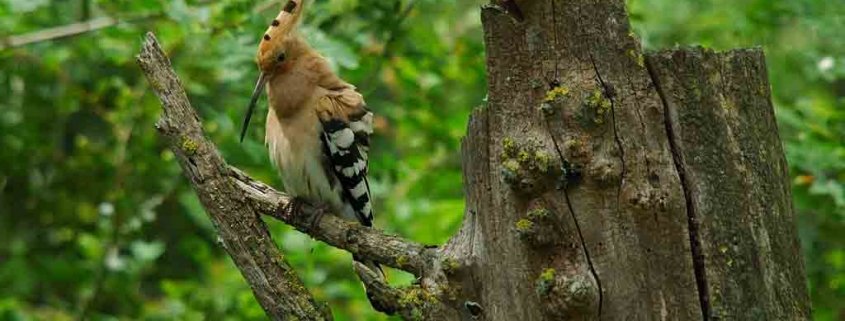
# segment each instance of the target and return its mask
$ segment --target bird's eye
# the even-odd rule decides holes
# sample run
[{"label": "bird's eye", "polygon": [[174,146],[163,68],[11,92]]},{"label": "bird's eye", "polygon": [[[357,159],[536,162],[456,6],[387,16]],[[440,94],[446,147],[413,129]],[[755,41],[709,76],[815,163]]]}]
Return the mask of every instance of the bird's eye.
[{"label": "bird's eye", "polygon": [[277,61],[282,62],[286,59],[285,53],[280,53],[277,58]]}]

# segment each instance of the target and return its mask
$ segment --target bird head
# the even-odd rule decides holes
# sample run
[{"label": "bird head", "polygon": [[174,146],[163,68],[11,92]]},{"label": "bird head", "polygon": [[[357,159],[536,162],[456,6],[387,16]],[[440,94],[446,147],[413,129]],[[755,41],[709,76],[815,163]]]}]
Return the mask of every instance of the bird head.
[{"label": "bird head", "polygon": [[243,141],[254,109],[257,102],[266,85],[268,79],[272,75],[283,70],[287,62],[293,59],[298,52],[294,49],[297,39],[295,33],[297,27],[303,11],[303,0],[288,0],[284,7],[278,15],[271,23],[269,27],[262,37],[257,54],[257,63],[261,71],[249,104],[242,128],[240,140]]}]

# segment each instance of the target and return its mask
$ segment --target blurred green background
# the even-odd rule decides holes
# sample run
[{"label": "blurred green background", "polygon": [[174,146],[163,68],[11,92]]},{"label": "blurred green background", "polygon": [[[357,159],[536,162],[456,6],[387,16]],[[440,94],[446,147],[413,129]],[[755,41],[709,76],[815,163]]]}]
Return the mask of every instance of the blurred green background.
[{"label": "blurred green background", "polygon": [[[199,109],[211,139],[218,144],[227,160],[263,180],[281,186],[263,147],[263,120],[256,120],[245,144],[237,143],[237,127],[257,74],[253,61],[257,41],[280,6],[279,1],[233,0],[0,0],[0,46],[6,46],[11,36],[108,16],[123,21],[113,26],[69,38],[0,49],[0,320],[261,320],[265,318],[245,282],[217,244],[215,232],[173,158],[152,128],[161,107],[133,61],[145,31],[155,30],[185,84],[195,107]],[[459,148],[470,110],[485,102],[484,53],[478,7],[485,1],[389,0],[317,0],[308,10],[302,33],[330,60],[342,76],[362,89],[372,109],[379,115],[371,164],[371,181],[376,200],[376,225],[424,243],[441,244],[458,226],[463,208]],[[763,45],[766,51],[780,128],[791,170],[796,209],[816,320],[845,320],[845,61],[845,3],[838,0],[628,0],[632,22],[647,49],[697,44],[717,49]],[[269,221],[277,242],[318,299],[329,302],[338,320],[385,320],[371,309],[351,271],[349,255],[316,242],[280,224]],[[409,283],[409,275],[390,271],[392,282]]]}]

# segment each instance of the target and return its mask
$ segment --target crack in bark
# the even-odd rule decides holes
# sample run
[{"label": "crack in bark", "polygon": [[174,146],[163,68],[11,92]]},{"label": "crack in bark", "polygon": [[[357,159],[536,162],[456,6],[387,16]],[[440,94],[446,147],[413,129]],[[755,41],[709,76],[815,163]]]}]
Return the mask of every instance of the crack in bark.
[{"label": "crack in bark", "polygon": [[[575,225],[581,246],[591,274],[596,283],[598,290],[599,298],[597,315],[597,319],[601,321],[603,301],[603,293],[601,281],[593,264],[591,256],[578,220],[571,202],[569,195],[568,187],[564,186],[562,190],[565,198],[570,215]],[[552,22],[553,46],[556,54],[558,53],[559,39],[558,32],[557,9],[555,0],[550,0],[552,16]],[[566,162],[565,158],[556,137],[551,129],[548,118],[545,118],[546,129],[550,136],[562,165]],[[555,62],[555,81],[559,81],[560,73],[560,59],[556,57]]]},{"label": "crack in bark", "polygon": [[[550,0],[552,12],[552,20],[553,26],[552,30],[553,36],[553,48],[556,55],[558,51],[559,40],[557,29],[558,24],[557,21],[557,13],[555,4],[555,0]],[[555,56],[555,81],[560,81],[560,60]]]},{"label": "crack in bark", "polygon": [[[598,312],[598,320],[601,320],[603,295],[602,286],[596,270],[593,264],[589,250],[587,246],[578,220],[573,207],[569,196],[568,187],[564,186],[562,190],[571,217],[575,225],[581,246],[591,274],[595,280],[598,290],[599,297]],[[566,161],[555,136],[552,132],[548,119],[546,119],[545,124],[554,146],[562,164]]]},{"label": "crack in bark", "polygon": [[608,94],[612,92],[608,84],[605,83],[591,53],[590,57],[591,63],[599,83],[602,87],[603,93],[608,96],[611,103],[611,116],[613,124],[613,129],[614,139],[618,149],[621,166],[620,181],[617,187],[616,197],[617,211],[619,211],[619,207],[621,195],[621,191],[627,172],[627,166],[625,157],[625,153],[621,139],[618,134],[618,125],[616,120],[615,105],[615,96]]},{"label": "crack in bark", "polygon": [[596,282],[596,284],[598,289],[599,299],[597,320],[601,320],[602,313],[603,293],[601,281],[598,276],[597,272],[592,262],[592,260],[584,238],[582,232],[580,225],[572,205],[567,188],[564,188],[563,192],[566,200],[570,215],[574,222],[579,238],[583,250],[591,273]]},{"label": "crack in bark", "polygon": [[685,200],[688,220],[688,228],[694,271],[703,320],[707,321],[711,319],[711,309],[709,301],[709,290],[705,267],[705,259],[702,250],[702,244],[700,238],[699,229],[700,221],[692,199],[692,192],[690,189],[685,167],[683,165],[678,145],[678,137],[675,132],[670,115],[670,110],[668,102],[665,95],[650,59],[646,59],[646,67],[649,76],[659,96],[664,109],[664,120],[670,148],[675,166],[678,173]]},{"label": "crack in bark", "polygon": [[[619,211],[619,207],[622,187],[627,173],[627,167],[625,157],[625,152],[620,138],[618,132],[615,109],[616,102],[615,99],[615,91],[603,79],[592,54],[590,54],[589,57],[598,81],[602,88],[602,92],[611,103],[611,116],[613,124],[613,130],[614,140],[618,148],[621,167],[620,179],[616,194],[617,214]],[[601,314],[602,303],[600,299],[599,309]],[[603,298],[602,293],[600,291],[600,298]]]},{"label": "crack in bark", "polygon": [[[620,159],[622,167],[622,171],[620,177],[620,184],[618,188],[620,191],[623,182],[627,173],[627,168],[625,158],[625,152],[620,138],[618,132],[615,111],[615,97],[613,89],[604,81],[591,53],[590,55],[590,60],[599,83],[602,87],[603,94],[607,97],[611,104],[611,116],[613,124],[614,139],[620,154]],[[619,190],[616,195],[620,194]]]},{"label": "crack in bark", "polygon": [[[598,289],[599,298],[597,316],[598,320],[601,320],[602,311],[603,293],[601,281],[593,264],[591,256],[585,240],[583,236],[583,233],[573,207],[569,195],[568,188],[565,184],[562,189],[571,218],[574,222],[581,246],[591,274],[595,281]],[[549,119],[544,117],[546,130],[549,134],[562,165],[566,162],[565,158],[556,137],[552,131]],[[555,3],[552,0],[553,8]]]}]

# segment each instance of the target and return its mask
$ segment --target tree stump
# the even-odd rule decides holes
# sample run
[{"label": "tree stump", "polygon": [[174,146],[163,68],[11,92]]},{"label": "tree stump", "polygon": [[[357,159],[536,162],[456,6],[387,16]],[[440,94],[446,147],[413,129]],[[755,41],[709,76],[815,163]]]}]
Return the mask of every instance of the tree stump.
[{"label": "tree stump", "polygon": [[461,283],[488,320],[809,320],[809,304],[794,219],[786,165],[776,126],[763,54],[759,49],[720,53],[694,48],[645,55],[630,27],[622,0],[524,1],[501,2],[481,9],[488,55],[489,103],[473,113],[463,151],[467,204],[463,228],[447,247],[470,266]]}]

